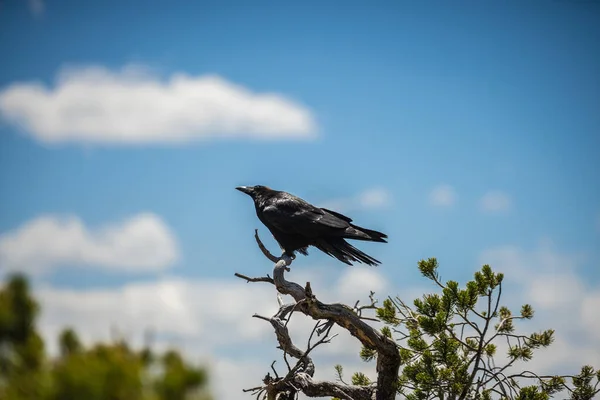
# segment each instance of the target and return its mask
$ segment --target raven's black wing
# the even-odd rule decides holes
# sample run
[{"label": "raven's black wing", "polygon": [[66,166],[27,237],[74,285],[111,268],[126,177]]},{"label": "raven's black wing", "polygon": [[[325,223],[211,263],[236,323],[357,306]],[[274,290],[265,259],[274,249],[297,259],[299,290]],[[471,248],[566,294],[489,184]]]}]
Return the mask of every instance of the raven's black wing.
[{"label": "raven's black wing", "polygon": [[324,233],[341,230],[344,230],[350,226],[347,217],[341,218],[335,214],[314,206],[307,202],[297,197],[287,194],[282,194],[271,199],[268,205],[262,209],[263,216],[267,222],[280,231],[291,234],[298,234],[309,237],[316,237]]},{"label": "raven's black wing", "polygon": [[339,213],[325,208],[322,208],[320,209],[335,216],[349,223],[353,221],[352,219],[344,215]]}]

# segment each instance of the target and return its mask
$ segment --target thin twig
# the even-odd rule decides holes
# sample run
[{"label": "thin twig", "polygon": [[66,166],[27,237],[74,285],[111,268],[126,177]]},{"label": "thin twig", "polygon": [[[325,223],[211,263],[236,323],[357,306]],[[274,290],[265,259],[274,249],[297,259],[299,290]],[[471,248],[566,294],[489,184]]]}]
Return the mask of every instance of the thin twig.
[{"label": "thin twig", "polygon": [[271,365],[271,368],[274,373],[276,378],[278,379],[279,377],[277,372],[274,368],[274,364],[276,363],[276,360],[274,360]]},{"label": "thin twig", "polygon": [[235,273],[234,276],[238,277],[247,281],[247,283],[254,282],[265,282],[269,283],[274,284],[274,283],[273,279],[269,276],[252,278],[245,275],[239,273]]}]

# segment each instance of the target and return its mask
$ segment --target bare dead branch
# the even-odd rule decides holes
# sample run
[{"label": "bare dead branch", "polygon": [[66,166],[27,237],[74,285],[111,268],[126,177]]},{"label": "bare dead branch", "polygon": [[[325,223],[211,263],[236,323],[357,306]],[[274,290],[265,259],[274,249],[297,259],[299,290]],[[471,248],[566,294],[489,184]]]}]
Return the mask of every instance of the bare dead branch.
[{"label": "bare dead branch", "polygon": [[265,282],[273,284],[274,282],[272,278],[268,276],[264,277],[258,277],[254,278],[248,277],[245,275],[237,273],[233,274],[237,277],[238,277],[247,281],[247,283],[254,282]]},{"label": "bare dead branch", "polygon": [[[370,305],[355,310],[343,304],[326,304],[319,301],[313,293],[309,281],[304,287],[294,282],[287,281],[284,275],[294,259],[284,254],[280,257],[275,257],[266,249],[255,230],[255,238],[260,249],[269,260],[275,263],[272,279],[268,277],[252,278],[237,273],[234,275],[249,282],[264,282],[273,283],[279,293],[289,295],[295,300],[295,304],[283,304],[272,319],[255,315],[255,317],[269,321],[274,328],[281,350],[299,360],[284,378],[270,378],[261,389],[254,390],[258,393],[266,393],[265,398],[292,398],[296,391],[301,391],[309,397],[337,397],[341,399],[366,400],[390,400],[395,399],[400,361],[400,357],[396,343],[362,320],[360,313],[364,308],[375,308],[372,296]],[[358,386],[332,382],[313,381],[314,365],[308,354],[317,346],[333,339],[328,335],[334,324],[339,325],[360,341],[362,345],[377,352],[377,368],[378,377],[376,386]],[[316,320],[325,320],[325,323],[317,323],[314,329],[325,335],[313,345],[309,345],[304,353],[293,344],[284,319],[296,310]]]}]

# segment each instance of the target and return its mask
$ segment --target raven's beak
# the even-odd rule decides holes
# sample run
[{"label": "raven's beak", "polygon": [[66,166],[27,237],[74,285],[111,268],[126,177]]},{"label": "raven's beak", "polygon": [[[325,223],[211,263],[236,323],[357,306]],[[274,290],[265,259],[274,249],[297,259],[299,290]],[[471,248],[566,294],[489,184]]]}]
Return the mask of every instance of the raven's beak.
[{"label": "raven's beak", "polygon": [[253,191],[253,187],[243,186],[236,187],[236,189],[246,194],[251,195],[252,195]]}]

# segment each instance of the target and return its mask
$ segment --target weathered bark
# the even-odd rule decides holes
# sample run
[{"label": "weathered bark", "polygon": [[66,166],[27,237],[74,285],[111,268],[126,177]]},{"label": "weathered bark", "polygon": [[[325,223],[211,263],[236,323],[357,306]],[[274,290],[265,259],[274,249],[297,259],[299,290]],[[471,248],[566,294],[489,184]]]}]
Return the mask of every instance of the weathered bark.
[{"label": "weathered bark", "polygon": [[[309,281],[304,288],[299,284],[285,280],[284,274],[293,260],[285,255],[279,258],[274,257],[264,247],[256,233],[255,237],[263,253],[271,260],[276,260],[272,277],[250,278],[236,273],[235,275],[250,282],[266,282],[274,284],[278,292],[292,296],[296,300],[294,304],[281,305],[277,314],[271,318],[258,317],[269,321],[274,328],[281,348],[285,353],[297,358],[298,362],[285,377],[264,382],[266,387],[254,388],[255,393],[260,389],[269,394],[266,398],[275,399],[278,393],[285,393],[284,400],[295,391],[301,391],[309,397],[335,397],[352,400],[393,400],[396,396],[400,357],[396,343],[362,320],[358,314],[350,307],[342,304],[326,304],[319,301],[312,292]],[[284,318],[296,310],[316,320],[326,320],[336,324],[347,330],[366,347],[377,351],[377,370],[378,377],[376,386],[357,386],[331,382],[313,381],[314,365],[309,355],[296,347],[292,342],[284,322]]]}]

